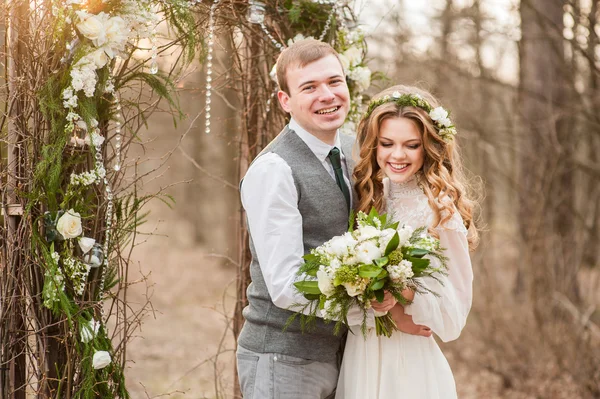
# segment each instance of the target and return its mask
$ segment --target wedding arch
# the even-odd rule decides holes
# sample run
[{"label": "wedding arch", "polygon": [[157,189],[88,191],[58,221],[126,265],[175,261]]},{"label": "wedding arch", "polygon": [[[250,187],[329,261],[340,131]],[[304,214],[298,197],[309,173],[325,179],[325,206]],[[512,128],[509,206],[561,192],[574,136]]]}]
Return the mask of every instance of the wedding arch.
[{"label": "wedding arch", "polygon": [[[205,73],[204,132],[211,135],[213,94],[226,89],[236,89],[239,108],[234,114],[239,128],[237,168],[241,177],[252,160],[285,123],[285,114],[274,104],[277,85],[272,72],[278,53],[293,41],[310,36],[332,43],[341,55],[352,96],[352,109],[345,128],[351,130],[367,98],[362,94],[378,76],[367,69],[365,34],[358,25],[350,3],[334,0],[273,2],[210,0],[6,0],[0,9],[5,17],[0,28],[4,40],[0,106],[0,168],[2,224],[0,228],[0,391],[1,397],[129,398],[124,377],[128,342],[139,323],[140,313],[128,305],[128,268],[138,226],[144,222],[144,204],[155,197],[170,203],[167,194],[139,195],[137,189],[141,177],[127,155],[159,103],[166,104],[176,121],[183,116],[178,107],[175,82],[191,61],[199,60]],[[249,282],[249,254],[244,218],[240,207],[237,266],[237,298],[232,330],[236,338],[242,324],[241,310],[246,304],[245,289]],[[232,58],[227,69],[213,62],[218,51]],[[165,70],[161,70],[160,58],[167,55],[175,61]]]}]

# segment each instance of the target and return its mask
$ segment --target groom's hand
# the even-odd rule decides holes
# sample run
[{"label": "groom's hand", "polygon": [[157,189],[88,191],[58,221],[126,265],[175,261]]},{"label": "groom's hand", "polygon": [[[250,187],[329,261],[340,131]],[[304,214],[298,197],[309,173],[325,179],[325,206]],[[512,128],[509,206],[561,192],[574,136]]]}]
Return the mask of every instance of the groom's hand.
[{"label": "groom's hand", "polygon": [[398,304],[391,309],[390,313],[399,330],[403,332],[408,334],[429,337],[432,335],[431,329],[426,326],[418,325],[414,323],[411,315],[405,314],[404,309],[402,305]]},{"label": "groom's hand", "polygon": [[396,299],[394,297],[390,292],[386,291],[384,293],[384,298],[382,302],[380,302],[376,300],[372,300],[371,303],[372,309],[378,312],[382,312],[383,313],[390,311],[397,303]]}]

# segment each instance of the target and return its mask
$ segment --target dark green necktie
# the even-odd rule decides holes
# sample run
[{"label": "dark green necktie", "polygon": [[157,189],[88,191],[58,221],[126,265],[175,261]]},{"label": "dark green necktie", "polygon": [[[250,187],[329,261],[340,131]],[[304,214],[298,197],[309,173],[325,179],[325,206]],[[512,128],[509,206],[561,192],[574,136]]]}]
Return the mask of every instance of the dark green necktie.
[{"label": "dark green necktie", "polygon": [[349,210],[350,208],[350,193],[347,185],[344,178],[341,162],[340,151],[336,146],[329,153],[328,157],[333,167],[336,181],[337,184],[340,188],[344,196]]}]

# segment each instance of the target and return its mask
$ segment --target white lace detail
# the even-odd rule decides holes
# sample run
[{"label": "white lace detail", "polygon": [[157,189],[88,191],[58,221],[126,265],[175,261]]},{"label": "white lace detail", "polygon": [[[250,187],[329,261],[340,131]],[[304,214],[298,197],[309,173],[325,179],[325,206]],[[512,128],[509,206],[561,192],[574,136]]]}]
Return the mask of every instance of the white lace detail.
[{"label": "white lace detail", "polygon": [[[391,217],[394,222],[398,222],[402,225],[405,224],[415,228],[423,226],[430,226],[433,221],[434,215],[429,205],[427,197],[415,178],[405,183],[400,184],[388,182],[384,182],[384,186],[387,188],[386,207],[387,214]],[[466,234],[467,230],[464,225],[459,212],[455,211],[451,219],[442,226],[438,226],[436,229],[454,230],[461,233]]]}]

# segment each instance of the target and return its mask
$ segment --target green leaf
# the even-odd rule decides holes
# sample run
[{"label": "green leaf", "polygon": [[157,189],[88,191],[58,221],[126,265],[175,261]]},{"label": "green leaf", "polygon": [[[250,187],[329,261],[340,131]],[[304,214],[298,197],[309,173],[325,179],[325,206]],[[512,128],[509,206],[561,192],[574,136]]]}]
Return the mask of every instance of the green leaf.
[{"label": "green leaf", "polygon": [[396,222],[392,224],[388,227],[391,228],[393,228],[391,229],[397,230],[399,225],[399,222]]},{"label": "green leaf", "polygon": [[427,269],[430,263],[429,259],[416,258],[412,257],[408,257],[407,260],[409,260],[412,264],[412,269],[414,274],[417,274],[422,272]]},{"label": "green leaf", "polygon": [[399,240],[399,235],[397,231],[396,232],[386,247],[384,255],[387,257],[388,255],[398,247],[400,241]]},{"label": "green leaf", "polygon": [[316,294],[320,296],[321,292],[318,286],[318,282],[316,281],[302,281],[294,283],[294,285],[301,293],[306,294]]},{"label": "green leaf", "polygon": [[370,287],[373,291],[381,290],[383,287],[385,283],[385,279],[378,279],[373,282]]},{"label": "green leaf", "polygon": [[411,248],[411,249],[407,251],[407,255],[410,256],[420,258],[430,253],[430,251],[425,249],[417,248]]},{"label": "green leaf", "polygon": [[354,210],[352,209],[351,208],[349,215],[348,226],[348,232],[352,233],[354,231],[355,217],[356,215]]},{"label": "green leaf", "polygon": [[304,296],[307,299],[312,301],[313,300],[317,300],[321,299],[321,295],[319,294],[311,294],[305,293]]},{"label": "green leaf", "polygon": [[387,256],[386,256],[376,259],[373,261],[376,266],[381,267],[385,266],[388,262],[389,260]]},{"label": "green leaf", "polygon": [[379,289],[374,292],[376,298],[378,302],[382,303],[384,299],[384,291],[383,289]]},{"label": "green leaf", "polygon": [[365,278],[372,278],[376,277],[381,273],[382,269],[382,268],[379,267],[374,265],[363,265],[358,268],[359,276]]},{"label": "green leaf", "polygon": [[318,261],[318,256],[314,254],[310,253],[308,253],[304,255],[303,258],[306,262],[314,262]]}]

